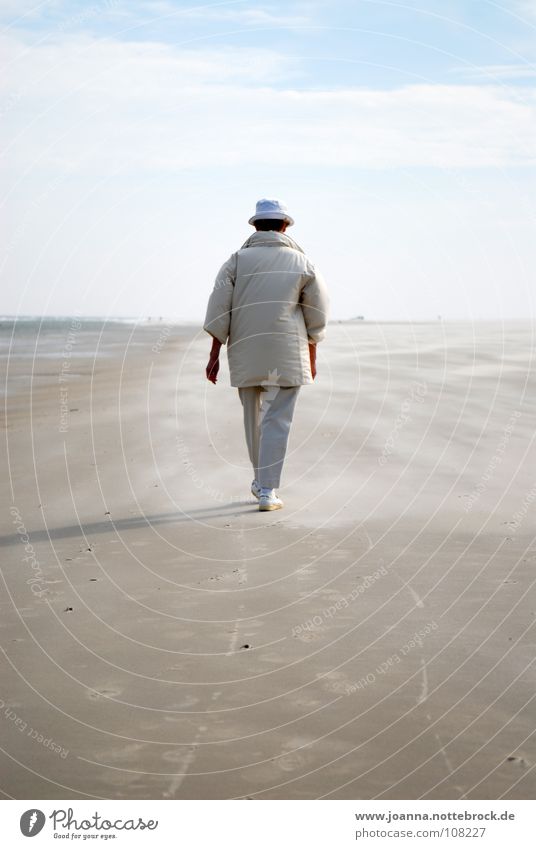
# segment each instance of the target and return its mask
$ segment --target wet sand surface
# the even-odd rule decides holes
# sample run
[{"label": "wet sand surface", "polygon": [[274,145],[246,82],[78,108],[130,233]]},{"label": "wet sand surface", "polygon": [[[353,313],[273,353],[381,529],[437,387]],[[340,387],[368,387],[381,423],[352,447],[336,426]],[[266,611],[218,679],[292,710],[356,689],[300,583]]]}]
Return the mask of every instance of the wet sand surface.
[{"label": "wet sand surface", "polygon": [[203,379],[210,340],[196,327],[106,325],[102,333],[77,325],[52,334],[16,333],[10,356],[1,360],[9,373],[3,458],[1,670],[1,790],[5,798],[75,798],[499,799],[535,798],[536,507],[534,330],[527,324],[382,324],[334,323],[319,351],[318,381],[300,392],[282,488],[285,510],[260,515],[252,495],[237,391],[229,386],[225,362],[216,388]]}]

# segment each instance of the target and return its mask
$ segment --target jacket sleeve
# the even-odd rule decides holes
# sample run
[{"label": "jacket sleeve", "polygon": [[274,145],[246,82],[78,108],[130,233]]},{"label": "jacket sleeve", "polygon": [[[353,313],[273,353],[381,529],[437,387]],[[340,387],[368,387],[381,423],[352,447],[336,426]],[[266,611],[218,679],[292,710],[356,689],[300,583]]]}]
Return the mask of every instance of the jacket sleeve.
[{"label": "jacket sleeve", "polygon": [[324,339],[329,309],[329,299],[326,285],[322,276],[318,269],[309,264],[308,274],[300,294],[300,303],[303,313],[309,341],[316,344]]},{"label": "jacket sleeve", "polygon": [[235,253],[224,263],[217,275],[212,293],[209,299],[203,328],[206,332],[215,337],[224,345],[229,336],[234,286],[236,278],[237,255]]}]

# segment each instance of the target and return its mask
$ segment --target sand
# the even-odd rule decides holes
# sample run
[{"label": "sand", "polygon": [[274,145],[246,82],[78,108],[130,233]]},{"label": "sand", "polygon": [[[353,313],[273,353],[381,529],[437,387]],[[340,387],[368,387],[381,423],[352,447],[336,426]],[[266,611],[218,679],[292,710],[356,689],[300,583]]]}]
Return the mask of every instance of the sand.
[{"label": "sand", "polygon": [[32,328],[16,334],[11,355],[2,361],[9,372],[3,461],[1,671],[0,713],[2,793],[16,799],[229,799],[505,799],[534,798],[536,779],[534,742],[536,510],[535,389],[532,330],[528,323],[333,323],[319,353],[317,382],[301,390],[281,492],[286,509],[261,515],[252,496],[239,402],[224,365],[216,388],[203,379],[210,340],[198,328],[160,324],[91,326],[74,323],[36,337]]}]

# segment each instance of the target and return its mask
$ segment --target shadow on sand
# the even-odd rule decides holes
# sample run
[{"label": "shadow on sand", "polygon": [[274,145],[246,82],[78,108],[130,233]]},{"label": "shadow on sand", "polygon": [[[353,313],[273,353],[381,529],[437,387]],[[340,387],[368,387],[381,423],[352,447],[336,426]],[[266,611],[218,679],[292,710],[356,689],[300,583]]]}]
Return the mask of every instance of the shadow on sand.
[{"label": "shadow on sand", "polygon": [[257,506],[250,501],[245,500],[240,502],[237,501],[212,507],[148,515],[115,520],[112,516],[102,521],[51,528],[47,528],[34,531],[25,529],[13,534],[0,537],[0,547],[7,547],[21,543],[21,535],[27,534],[32,544],[43,541],[51,541],[94,534],[102,534],[108,532],[124,532],[150,526],[164,524],[194,522],[235,515],[254,512],[258,512]]}]

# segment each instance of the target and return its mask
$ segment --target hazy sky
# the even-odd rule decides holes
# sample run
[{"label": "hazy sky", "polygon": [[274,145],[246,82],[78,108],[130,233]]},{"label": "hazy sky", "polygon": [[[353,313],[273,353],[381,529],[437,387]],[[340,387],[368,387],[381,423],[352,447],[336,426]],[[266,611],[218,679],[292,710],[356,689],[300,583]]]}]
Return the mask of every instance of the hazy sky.
[{"label": "hazy sky", "polygon": [[350,0],[190,3],[173,0],[47,0],[1,0],[2,228],[8,233],[1,250],[3,314],[167,316],[175,319],[200,320],[219,265],[253,232],[247,223],[258,197],[283,197],[297,222],[289,232],[321,268],[331,290],[334,319],[363,315],[368,319],[489,318],[534,316],[536,253],[536,0]]}]

